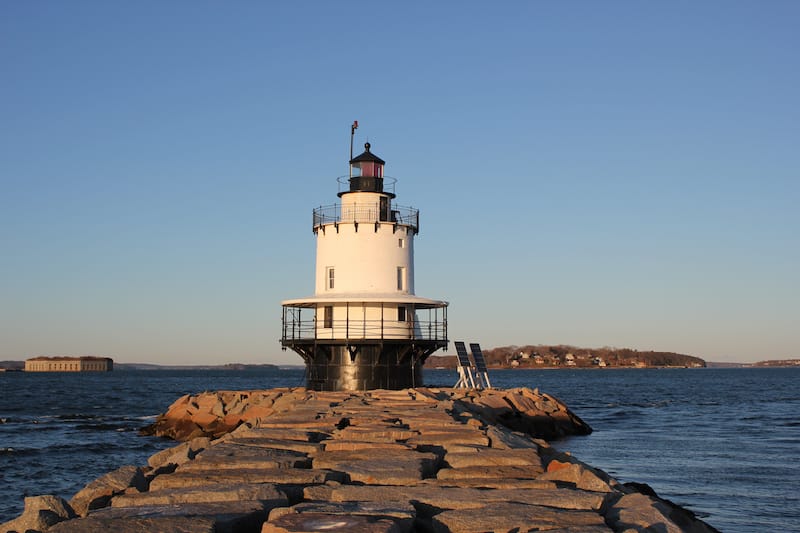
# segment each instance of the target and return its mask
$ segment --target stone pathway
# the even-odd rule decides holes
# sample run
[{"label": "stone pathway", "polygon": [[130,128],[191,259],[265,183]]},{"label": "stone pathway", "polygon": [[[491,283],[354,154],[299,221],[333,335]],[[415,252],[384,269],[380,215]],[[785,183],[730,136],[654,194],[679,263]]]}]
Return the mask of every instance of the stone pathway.
[{"label": "stone pathway", "polygon": [[[73,532],[253,532],[272,533],[342,531],[358,533],[401,532],[506,532],[715,531],[685,510],[619,482],[524,432],[514,431],[498,422],[505,411],[541,416],[548,401],[553,413],[568,411],[557,400],[526,389],[480,393],[442,389],[332,393],[283,389],[268,402],[253,402],[259,414],[214,440],[201,436],[152,456],[147,468],[124,467],[94,481],[72,499],[66,511],[47,510],[57,505],[30,498],[26,503],[26,514],[0,528],[0,532],[28,526],[20,521],[38,519],[46,512],[66,515],[51,519],[53,526],[34,526],[32,531]],[[227,418],[233,424],[231,403],[204,400],[217,414],[204,420],[212,426]],[[514,425],[525,429],[551,422],[520,419]],[[173,413],[172,422],[186,429],[185,418]],[[175,403],[186,407],[200,402],[184,398]],[[239,397],[237,408],[248,403]]]}]

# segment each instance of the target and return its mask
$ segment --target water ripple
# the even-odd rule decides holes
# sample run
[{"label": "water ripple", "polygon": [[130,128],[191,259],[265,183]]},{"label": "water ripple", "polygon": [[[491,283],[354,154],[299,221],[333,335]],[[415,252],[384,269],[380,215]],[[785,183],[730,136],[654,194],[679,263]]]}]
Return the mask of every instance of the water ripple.
[{"label": "water ripple", "polygon": [[[517,370],[490,372],[496,387],[536,387],[563,400],[596,430],[591,436],[566,439],[555,444],[622,480],[649,483],[659,494],[689,508],[725,533],[757,531],[800,531],[800,506],[795,485],[800,473],[800,392],[800,369],[718,369],[645,371],[611,369],[601,372],[574,370],[555,371]],[[98,476],[126,464],[142,465],[157,451],[175,444],[168,440],[140,437],[137,432],[182,395],[207,390],[250,390],[302,385],[303,370],[242,372],[220,371],[116,371],[108,374],[78,375],[0,373],[0,443],[0,523],[21,513],[23,495],[55,494],[68,498]],[[426,370],[426,383],[450,385],[458,379],[453,371]]]}]

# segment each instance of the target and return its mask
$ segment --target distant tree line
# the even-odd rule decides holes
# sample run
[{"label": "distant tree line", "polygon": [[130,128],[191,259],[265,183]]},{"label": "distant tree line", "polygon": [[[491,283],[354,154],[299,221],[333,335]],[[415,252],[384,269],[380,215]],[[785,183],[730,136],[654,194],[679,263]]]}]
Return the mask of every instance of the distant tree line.
[{"label": "distant tree line", "polygon": [[[490,367],[515,368],[572,367],[580,368],[599,367],[705,367],[706,363],[703,359],[693,356],[671,352],[643,351],[627,348],[604,347],[600,348],[584,348],[566,345],[527,345],[523,346],[506,346],[483,350],[486,361]],[[453,368],[457,365],[455,356],[431,356],[426,363],[426,367],[438,367]]]}]

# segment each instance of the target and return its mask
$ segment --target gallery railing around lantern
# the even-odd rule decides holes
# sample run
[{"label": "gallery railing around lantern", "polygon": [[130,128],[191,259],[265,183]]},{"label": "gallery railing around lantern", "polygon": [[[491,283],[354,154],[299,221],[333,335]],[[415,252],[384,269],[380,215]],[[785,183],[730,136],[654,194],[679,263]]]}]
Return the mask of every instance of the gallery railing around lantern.
[{"label": "gallery railing around lantern", "polygon": [[343,207],[340,203],[324,206],[313,209],[313,231],[316,232],[321,226],[346,222],[353,223],[391,223],[410,227],[415,233],[419,233],[419,210],[411,207],[399,206],[394,204],[383,206],[378,202],[359,203],[347,204]]},{"label": "gallery railing around lantern", "polygon": [[326,320],[318,319],[316,309],[284,306],[283,311],[282,345],[289,346],[298,343],[333,341],[421,341],[447,343],[447,307],[418,310],[405,321],[398,321],[387,318],[367,319],[363,316]]},{"label": "gallery railing around lantern", "polygon": [[358,191],[385,193],[394,198],[397,179],[389,176],[341,176],[337,178],[339,196],[348,191],[352,192],[355,186]]}]

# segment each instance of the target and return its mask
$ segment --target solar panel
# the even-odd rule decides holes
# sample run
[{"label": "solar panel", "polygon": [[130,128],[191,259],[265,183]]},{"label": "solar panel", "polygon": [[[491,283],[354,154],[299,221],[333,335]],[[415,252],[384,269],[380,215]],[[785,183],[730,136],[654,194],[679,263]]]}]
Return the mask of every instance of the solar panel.
[{"label": "solar panel", "polygon": [[471,366],[469,358],[464,342],[460,341],[455,341],[455,345],[457,353],[458,361],[459,366],[467,368]]},{"label": "solar panel", "polygon": [[474,359],[477,372],[482,373],[488,372],[486,365],[485,359],[483,355],[479,344],[475,343],[470,343],[470,349]]}]

